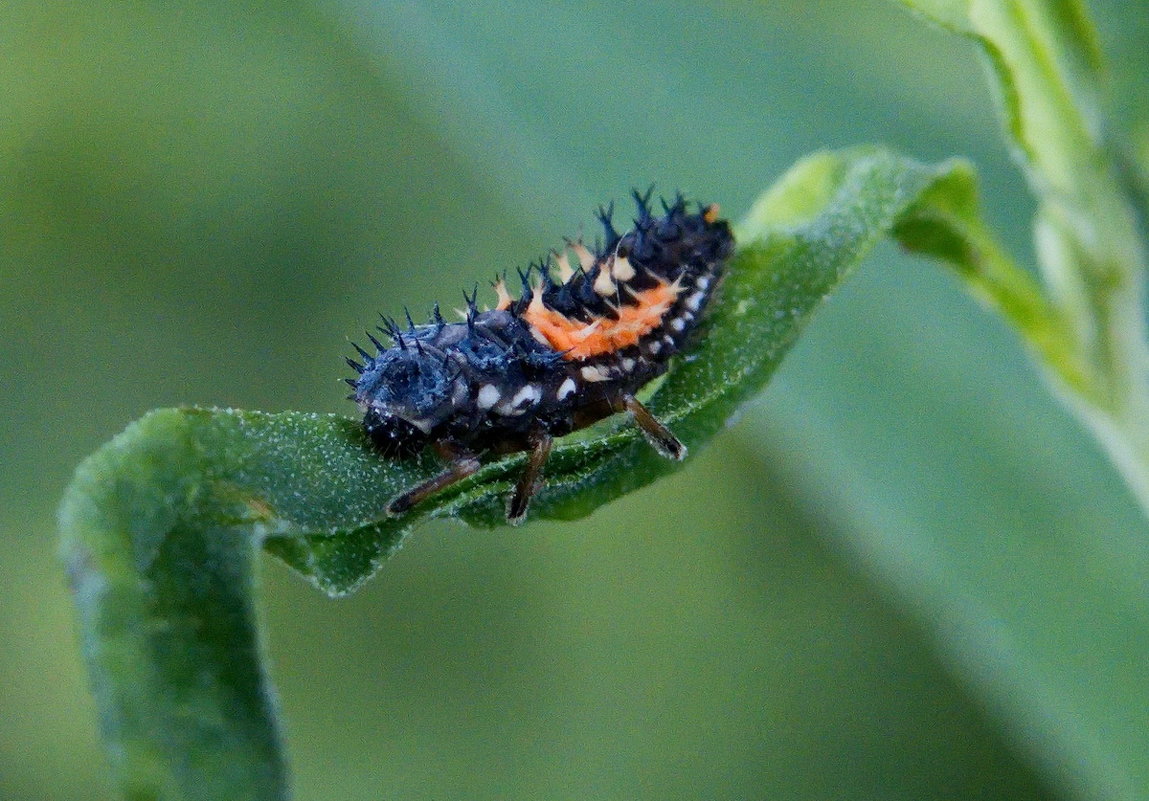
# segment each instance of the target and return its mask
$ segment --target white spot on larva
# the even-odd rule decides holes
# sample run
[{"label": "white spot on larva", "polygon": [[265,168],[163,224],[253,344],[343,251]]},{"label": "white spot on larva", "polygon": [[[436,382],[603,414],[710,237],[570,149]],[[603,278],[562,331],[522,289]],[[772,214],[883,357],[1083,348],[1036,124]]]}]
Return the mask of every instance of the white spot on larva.
[{"label": "white spot on larva", "polygon": [[709,285],[711,280],[709,276],[703,275],[696,280],[695,285],[701,290],[705,290]]},{"label": "white spot on larva", "polygon": [[538,386],[532,385],[526,385],[517,392],[511,401],[511,405],[515,407],[530,405],[538,402],[541,397],[541,392]]},{"label": "white spot on larva", "polygon": [[622,282],[630,281],[637,273],[627,258],[623,257],[616,257],[613,261],[611,271],[612,276],[616,279]]},{"label": "white spot on larva", "polygon": [[559,401],[564,400],[576,391],[576,385],[573,379],[568,377],[560,386],[556,392],[556,396]]},{"label": "white spot on larva", "polygon": [[685,321],[680,318],[674,318],[670,323],[671,328],[676,331],[680,332],[684,330],[685,326]]},{"label": "white spot on larva", "polygon": [[661,343],[657,341],[653,341],[648,345],[648,349],[651,354],[656,354],[660,352],[661,348]]},{"label": "white spot on larva", "polygon": [[560,280],[564,283],[568,281],[573,276],[574,272],[570,266],[565,247],[562,252],[554,252],[554,258],[558,268]]},{"label": "white spot on larva", "polygon": [[580,372],[583,379],[588,382],[596,382],[608,380],[609,376],[596,366],[584,366]]},{"label": "white spot on larva", "polygon": [[674,339],[669,335],[663,336],[663,341],[667,346],[674,347]]},{"label": "white spot on larva", "polygon": [[705,297],[705,292],[699,291],[689,296],[686,301],[685,304],[687,308],[693,311],[697,311]]},{"label": "white spot on larva", "polygon": [[500,400],[501,393],[494,385],[488,384],[482,387],[477,396],[477,404],[479,409],[484,410],[491,408]]},{"label": "white spot on larva", "polygon": [[605,269],[600,269],[599,274],[594,281],[593,288],[596,293],[603,296],[611,296],[616,294],[617,288],[611,277],[610,272]]},{"label": "white spot on larva", "polygon": [[624,370],[628,372],[632,371],[634,368],[636,363],[634,359],[629,357],[623,358],[621,363]]},{"label": "white spot on larva", "polygon": [[594,263],[594,257],[581,241],[570,242],[569,246],[575,253],[579,260],[581,266],[585,272],[589,272]]}]

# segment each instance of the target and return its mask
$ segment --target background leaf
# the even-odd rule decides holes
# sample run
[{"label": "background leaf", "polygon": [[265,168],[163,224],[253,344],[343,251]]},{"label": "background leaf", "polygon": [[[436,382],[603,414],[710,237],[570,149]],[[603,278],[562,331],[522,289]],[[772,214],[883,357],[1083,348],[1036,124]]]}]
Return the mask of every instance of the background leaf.
[{"label": "background leaf", "polygon": [[[1144,291],[1147,256],[1143,232],[1138,230],[1138,193],[1122,160],[1133,148],[1104,103],[1105,68],[1096,30],[1081,0],[1024,0],[1020,2],[913,2],[906,3],[971,38],[981,50],[996,97],[1005,134],[1039,204],[1034,226],[1038,260],[1050,302],[1060,318],[1056,338],[1065,343],[1059,354],[1038,353],[1052,357],[1047,365],[1070,407],[1098,439],[1149,515],[1149,342],[1146,338]],[[1077,362],[1066,375],[1066,357]]]}]

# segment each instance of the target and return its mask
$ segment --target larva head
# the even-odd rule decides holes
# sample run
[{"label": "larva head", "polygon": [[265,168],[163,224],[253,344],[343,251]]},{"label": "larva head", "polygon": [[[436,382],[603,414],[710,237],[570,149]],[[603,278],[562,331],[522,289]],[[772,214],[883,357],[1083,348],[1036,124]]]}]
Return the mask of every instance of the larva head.
[{"label": "larva head", "polygon": [[449,418],[456,409],[452,399],[456,373],[444,363],[442,353],[408,346],[383,349],[376,357],[369,359],[362,373],[354,384],[354,399],[363,411],[365,429],[378,448],[385,453],[416,453],[426,445],[434,429]]}]

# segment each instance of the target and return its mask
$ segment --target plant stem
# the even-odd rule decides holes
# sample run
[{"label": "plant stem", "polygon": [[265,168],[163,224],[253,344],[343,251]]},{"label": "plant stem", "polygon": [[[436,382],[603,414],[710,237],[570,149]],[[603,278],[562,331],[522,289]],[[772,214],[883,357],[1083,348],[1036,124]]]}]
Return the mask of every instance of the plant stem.
[{"label": "plant stem", "polygon": [[951,30],[971,37],[981,46],[996,94],[1007,139],[1040,205],[1034,227],[1036,248],[1049,306],[1073,353],[1073,370],[1053,354],[1065,352],[1035,339],[1033,327],[998,300],[997,305],[1017,325],[1038,354],[1060,396],[1100,442],[1149,517],[1149,353],[1144,306],[1145,245],[1138,233],[1135,210],[1112,155],[1122,149],[1111,147],[1103,107],[1104,67],[1095,29],[1081,0],[902,0]]},{"label": "plant stem", "polygon": [[1095,31],[1081,3],[1050,0],[973,2],[970,16],[979,30],[997,32],[998,55],[1013,81],[1017,105],[1012,127],[1018,134],[1019,154],[1032,188],[1041,200],[1035,231],[1039,261],[1057,305],[1065,311],[1073,326],[1077,345],[1092,366],[1099,392],[1081,393],[1063,385],[1068,402],[1101,443],[1148,515],[1149,503],[1149,356],[1143,303],[1144,247],[1137,230],[1135,214],[1112,159],[1101,109],[1102,68]]}]

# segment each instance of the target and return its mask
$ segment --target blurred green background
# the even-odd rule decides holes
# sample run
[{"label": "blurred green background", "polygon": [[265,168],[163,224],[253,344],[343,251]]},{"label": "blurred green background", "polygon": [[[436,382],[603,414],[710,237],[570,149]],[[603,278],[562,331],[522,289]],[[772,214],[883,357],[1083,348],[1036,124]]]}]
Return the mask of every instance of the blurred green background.
[{"label": "blurred green background", "polygon": [[[54,508],[76,462],[149,408],[185,404],[354,412],[343,399],[341,356],[376,313],[447,305],[498,269],[522,266],[592,221],[593,206],[649,184],[720,204],[734,218],[795,159],[817,148],[881,141],[928,161],[965,153],[981,168],[987,213],[1015,252],[1032,262],[1027,225],[1034,206],[1008,159],[974,51],[885,2],[404,2],[11,2],[0,9],[0,604],[0,799],[112,799],[54,540]],[[300,799],[827,799],[1149,798],[1149,529],[1099,450],[1048,395],[1009,331],[969,300],[945,271],[883,247],[826,306],[760,401],[681,473],[578,522],[490,532],[427,524],[356,597],[329,601],[269,558],[262,569],[269,649]],[[1093,4],[1112,60],[1120,119],[1144,116],[1149,17],[1144,3]]]}]

